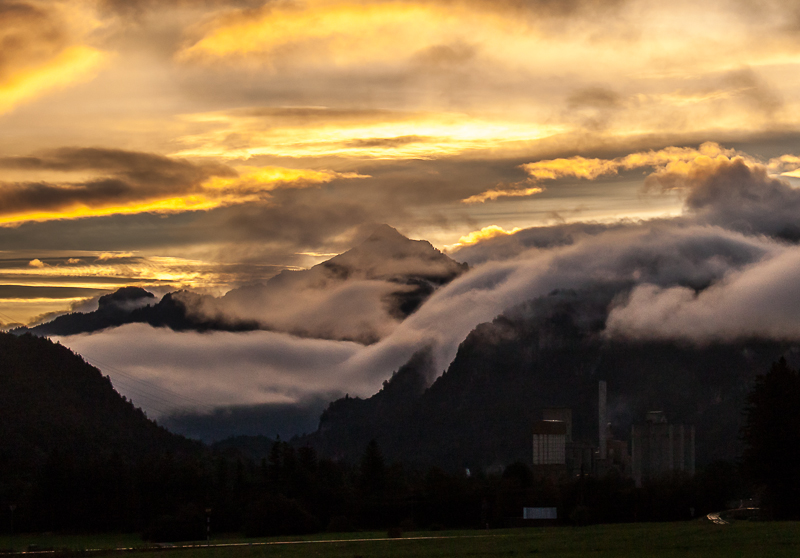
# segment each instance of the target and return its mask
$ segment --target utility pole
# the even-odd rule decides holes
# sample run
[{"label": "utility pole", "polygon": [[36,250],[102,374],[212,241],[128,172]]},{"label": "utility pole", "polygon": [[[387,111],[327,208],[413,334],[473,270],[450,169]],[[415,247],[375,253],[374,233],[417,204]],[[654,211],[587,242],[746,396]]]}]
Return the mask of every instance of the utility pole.
[{"label": "utility pole", "polygon": [[13,552],[14,546],[14,513],[16,509],[16,504],[10,504],[9,509],[11,513],[10,530],[10,548]]},{"label": "utility pole", "polygon": [[211,508],[207,508],[205,509],[206,515],[206,526],[207,544],[211,545],[210,544],[210,515],[212,510]]}]

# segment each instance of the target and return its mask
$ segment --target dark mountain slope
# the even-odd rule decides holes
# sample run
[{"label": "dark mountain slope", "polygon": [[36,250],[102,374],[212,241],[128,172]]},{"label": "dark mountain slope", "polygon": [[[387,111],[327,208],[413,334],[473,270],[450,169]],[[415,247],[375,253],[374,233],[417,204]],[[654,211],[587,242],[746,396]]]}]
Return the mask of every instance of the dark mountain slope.
[{"label": "dark mountain slope", "polygon": [[[370,400],[348,399],[333,402],[322,417],[319,430],[307,439],[321,451],[355,460],[369,440],[376,437],[387,458],[455,468],[476,467],[530,460],[530,432],[532,421],[540,419],[542,407],[572,407],[575,439],[597,444],[597,384],[600,379],[608,382],[609,417],[616,437],[627,441],[632,423],[641,420],[648,410],[663,410],[670,421],[697,425],[697,462],[701,465],[716,459],[735,459],[741,452],[738,439],[745,397],[756,375],[765,372],[773,361],[785,354],[792,361],[799,359],[796,344],[754,339],[700,346],[661,341],[611,340],[603,336],[603,323],[615,288],[588,293],[558,292],[515,308],[491,322],[478,326],[461,345],[451,367],[420,395],[409,393],[391,399],[391,382]],[[410,362],[397,376],[415,367]]]},{"label": "dark mountain slope", "polygon": [[144,527],[160,514],[170,512],[200,486],[206,450],[202,445],[171,433],[157,425],[114,390],[109,379],[66,348],[36,336],[0,334],[0,504],[6,506],[12,502],[19,506],[17,514],[20,529],[48,530],[65,529],[129,530]]},{"label": "dark mountain slope", "polygon": [[62,336],[93,332],[132,323],[145,323],[155,327],[168,327],[177,331],[189,330],[202,331],[213,330],[236,331],[248,331],[258,329],[258,325],[252,322],[200,316],[188,311],[188,308],[198,306],[204,299],[213,300],[210,296],[181,291],[169,293],[156,303],[153,294],[139,287],[125,287],[111,294],[100,297],[97,311],[85,313],[76,312],[60,316],[49,322],[30,328],[18,328],[12,333],[19,334],[28,332],[41,336]]},{"label": "dark mountain slope", "polygon": [[426,349],[417,353],[386,382],[380,392],[367,399],[345,397],[331,403],[321,416],[318,431],[301,439],[315,445],[319,451],[334,458],[355,462],[369,441],[376,439],[381,447],[386,446],[389,451],[387,455],[391,458],[411,462],[417,458],[414,452],[401,456],[422,436],[417,430],[419,424],[413,419],[420,406],[420,399],[425,391],[426,381],[431,375],[433,363],[430,352]]},{"label": "dark mountain slope", "polygon": [[0,471],[36,470],[54,452],[73,455],[77,459],[97,458],[104,455],[117,454],[122,458],[135,460],[144,455],[172,452],[192,454],[199,452],[200,445],[170,433],[153,422],[114,390],[109,379],[68,349],[44,339],[28,335],[18,336],[0,333]]}]

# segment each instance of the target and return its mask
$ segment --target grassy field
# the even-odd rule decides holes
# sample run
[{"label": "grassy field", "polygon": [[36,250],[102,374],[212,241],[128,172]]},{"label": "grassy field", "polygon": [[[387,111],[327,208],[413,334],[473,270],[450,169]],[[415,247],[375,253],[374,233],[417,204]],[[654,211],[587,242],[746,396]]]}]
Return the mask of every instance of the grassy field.
[{"label": "grassy field", "polygon": [[[185,548],[170,551],[142,549],[134,554],[138,558],[165,558],[166,553],[177,558],[250,558],[273,557],[365,558],[436,557],[512,557],[540,555],[558,557],[726,557],[800,557],[800,523],[739,522],[729,525],[716,525],[706,522],[606,525],[576,528],[568,527],[481,531],[435,532],[410,532],[400,539],[385,540],[385,533],[358,533],[342,535],[321,534],[313,537],[234,540],[212,540],[212,544],[228,544],[232,546]],[[15,537],[14,547],[19,550],[27,548],[27,544],[37,544],[41,547],[80,549],[144,546],[136,537],[122,536],[86,537]]]}]

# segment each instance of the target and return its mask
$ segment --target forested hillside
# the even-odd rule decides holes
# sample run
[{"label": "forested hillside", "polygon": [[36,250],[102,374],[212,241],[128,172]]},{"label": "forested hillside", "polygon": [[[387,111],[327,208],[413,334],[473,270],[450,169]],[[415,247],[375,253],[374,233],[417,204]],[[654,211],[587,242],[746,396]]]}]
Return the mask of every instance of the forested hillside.
[{"label": "forested hillside", "polygon": [[173,506],[176,493],[186,489],[169,476],[180,473],[186,479],[193,478],[189,471],[198,470],[205,451],[202,445],[171,433],[156,424],[114,390],[109,379],[65,347],[31,335],[0,334],[0,501],[6,509],[11,502],[19,509],[17,521],[21,527],[44,529],[83,527],[127,529],[144,526],[157,514],[166,512]]},{"label": "forested hillside", "polygon": [[597,381],[608,381],[609,419],[617,439],[628,440],[632,423],[643,420],[648,410],[662,410],[670,422],[695,424],[698,466],[717,460],[734,461],[741,453],[740,431],[746,397],[756,376],[769,368],[770,364],[782,356],[793,362],[798,359],[797,344],[755,338],[694,344],[684,342],[607,338],[603,330],[608,307],[615,289],[586,292],[563,291],[523,304],[476,328],[461,345],[451,366],[426,390],[419,384],[434,371],[422,352],[400,369],[378,394],[368,399],[348,398],[333,402],[322,416],[319,431],[303,439],[323,452],[344,459],[355,460],[369,439],[377,439],[388,458],[452,469],[477,468],[530,460],[530,435],[532,422],[540,419],[544,407],[571,407],[575,439],[597,444]]}]

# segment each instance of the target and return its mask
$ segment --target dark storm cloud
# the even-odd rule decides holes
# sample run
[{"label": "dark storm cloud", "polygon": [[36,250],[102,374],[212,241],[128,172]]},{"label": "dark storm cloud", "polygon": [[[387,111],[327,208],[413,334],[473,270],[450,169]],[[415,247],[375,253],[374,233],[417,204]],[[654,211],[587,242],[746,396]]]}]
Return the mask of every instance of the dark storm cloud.
[{"label": "dark storm cloud", "polygon": [[157,154],[104,148],[62,148],[49,151],[39,156],[15,157],[0,157],[0,168],[31,170],[77,171],[93,171],[106,172],[123,176],[140,183],[148,182],[167,183],[175,181],[182,182],[196,182],[211,176],[236,176],[235,170],[220,164],[198,164]]},{"label": "dark storm cloud", "polygon": [[89,206],[101,205],[113,200],[121,200],[132,201],[143,198],[141,194],[137,196],[135,187],[120,180],[107,179],[80,184],[71,184],[66,186],[43,183],[0,183],[0,214],[13,214],[37,211],[53,211],[79,204]]},{"label": "dark storm cloud", "polygon": [[13,214],[42,211],[55,211],[80,205],[88,207],[101,207],[112,204],[141,202],[166,195],[178,195],[196,191],[203,181],[213,176],[234,177],[238,174],[229,167],[218,164],[196,164],[155,154],[98,148],[64,148],[47,152],[41,156],[11,157],[0,158],[0,168],[30,171],[86,172],[110,175],[106,177],[75,182],[32,182],[0,183],[0,214]]},{"label": "dark storm cloud", "polygon": [[[389,164],[363,164],[358,170],[373,177],[360,183],[341,184],[340,188],[351,197],[357,193],[360,186],[368,183],[371,187],[369,192],[362,192],[361,197],[378,209],[382,207],[396,211],[404,207],[413,208],[433,207],[442,204],[459,204],[462,199],[485,191],[487,187],[505,183],[513,183],[525,180],[528,176],[518,165],[524,161],[511,160],[451,159],[405,161]],[[402,214],[396,216],[384,214],[379,221],[400,225],[402,221],[395,221],[394,218],[405,218]],[[450,207],[447,213],[457,221],[463,217]]]},{"label": "dark storm cloud", "polygon": [[794,240],[800,240],[800,192],[783,180],[769,177],[765,168],[760,166],[748,166],[741,158],[730,161],[726,160],[710,165],[697,167],[688,173],[662,172],[651,175],[647,180],[649,187],[657,186],[664,190],[678,189],[685,192],[685,207],[691,217],[697,222],[706,223],[753,234],[762,234]]},{"label": "dark storm cloud", "polygon": [[[0,250],[86,250],[95,251],[140,250],[189,247],[220,243],[225,246],[224,254],[219,255],[222,261],[247,261],[260,260],[263,264],[276,264],[272,272],[297,263],[292,256],[297,251],[324,249],[331,244],[329,239],[356,229],[372,221],[373,217],[364,207],[356,203],[330,201],[330,203],[314,204],[306,200],[294,203],[287,199],[288,208],[268,203],[257,203],[219,208],[207,211],[190,211],[172,214],[147,213],[25,223],[12,227],[0,227]],[[346,249],[349,245],[333,243],[339,248]]]},{"label": "dark storm cloud", "polygon": [[97,251],[130,250],[157,248],[172,245],[189,245],[194,243],[193,233],[201,234],[198,240],[202,241],[209,238],[210,230],[203,236],[203,229],[196,223],[198,216],[196,212],[188,212],[179,214],[161,215],[150,213],[143,213],[131,215],[118,215],[67,220],[53,220],[41,222],[27,222],[11,227],[0,227],[0,250],[82,250]]}]

